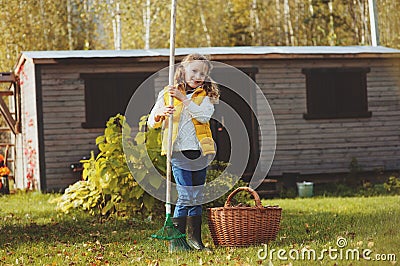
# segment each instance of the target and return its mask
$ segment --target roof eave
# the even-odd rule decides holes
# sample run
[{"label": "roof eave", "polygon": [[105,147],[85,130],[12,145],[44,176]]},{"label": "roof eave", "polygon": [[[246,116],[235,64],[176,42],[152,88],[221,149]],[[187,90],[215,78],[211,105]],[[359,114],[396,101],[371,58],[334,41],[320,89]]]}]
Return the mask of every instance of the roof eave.
[{"label": "roof eave", "polygon": [[[212,60],[217,61],[251,60],[268,60],[313,59],[389,59],[400,58],[400,54],[395,53],[391,54],[387,53],[383,54],[370,53],[350,54],[286,54],[273,53],[269,54],[221,54],[211,55]],[[75,63],[89,63],[110,62],[114,61],[117,62],[125,61],[138,62],[168,62],[168,56],[153,56],[149,57],[93,57],[59,58],[55,59],[45,58],[40,58],[32,59],[35,64],[44,64]],[[23,55],[16,66],[16,70],[20,68],[20,67],[26,59]],[[179,61],[184,57],[182,56],[176,56],[176,60]]]},{"label": "roof eave", "polygon": [[[188,48],[177,48],[175,55],[178,62],[185,54],[196,52],[210,55],[212,60],[230,61],[234,60],[285,59],[351,59],[358,58],[362,59],[371,58],[400,58],[400,50],[379,46],[375,47],[367,46],[353,46],[335,47],[317,46],[291,47],[256,46],[252,47],[210,47]],[[21,58],[30,59],[36,64],[78,63],[84,63],[111,62],[167,62],[169,59],[169,51],[166,49],[151,49],[149,50],[122,50],[116,51],[112,50],[68,51],[41,51],[23,52]],[[20,59],[19,65],[22,63]]]}]

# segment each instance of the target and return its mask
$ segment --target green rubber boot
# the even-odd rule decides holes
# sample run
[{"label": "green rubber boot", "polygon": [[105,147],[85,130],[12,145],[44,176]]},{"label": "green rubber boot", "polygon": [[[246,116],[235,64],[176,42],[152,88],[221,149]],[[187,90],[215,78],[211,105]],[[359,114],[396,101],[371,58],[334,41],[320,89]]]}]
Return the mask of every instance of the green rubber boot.
[{"label": "green rubber boot", "polygon": [[202,216],[200,215],[198,216],[189,216],[187,217],[187,221],[188,231],[187,229],[188,234],[188,238],[187,242],[191,248],[195,250],[212,251],[211,249],[204,246],[201,239],[201,232]]}]

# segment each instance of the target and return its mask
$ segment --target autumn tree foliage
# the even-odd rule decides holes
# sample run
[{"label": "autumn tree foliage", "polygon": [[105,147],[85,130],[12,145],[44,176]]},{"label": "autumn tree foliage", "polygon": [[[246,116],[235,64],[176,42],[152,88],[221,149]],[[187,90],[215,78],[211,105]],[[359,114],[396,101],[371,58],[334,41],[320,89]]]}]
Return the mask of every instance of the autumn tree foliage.
[{"label": "autumn tree foliage", "polygon": [[[177,14],[177,47],[240,46],[268,46],[371,45],[368,4],[368,0],[186,0],[178,1]],[[34,1],[22,0],[0,0],[0,30],[2,38],[0,40],[0,71],[10,71],[21,51],[36,50],[71,50],[167,48],[169,40],[169,16],[170,0],[139,0],[135,1],[121,0],[40,0]],[[377,3],[379,29],[381,45],[400,49],[400,1],[380,0]]]}]

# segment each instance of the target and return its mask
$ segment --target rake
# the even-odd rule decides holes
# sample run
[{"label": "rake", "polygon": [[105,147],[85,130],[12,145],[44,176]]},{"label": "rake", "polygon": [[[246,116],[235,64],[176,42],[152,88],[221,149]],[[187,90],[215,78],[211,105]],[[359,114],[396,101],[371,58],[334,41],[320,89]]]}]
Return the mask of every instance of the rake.
[{"label": "rake", "polygon": [[[167,155],[166,162],[167,166],[166,173],[167,178],[166,195],[166,218],[163,227],[158,231],[154,234],[151,235],[153,238],[168,241],[169,252],[188,250],[192,249],[188,245],[186,241],[186,235],[180,232],[174,225],[172,221],[171,212],[171,178],[172,174],[171,169],[172,143],[173,115],[169,116],[168,138]],[[169,85],[174,85],[175,44],[176,5],[176,0],[172,0],[171,7],[170,43],[169,68]],[[172,96],[169,99],[169,106],[173,105],[174,100]]]}]

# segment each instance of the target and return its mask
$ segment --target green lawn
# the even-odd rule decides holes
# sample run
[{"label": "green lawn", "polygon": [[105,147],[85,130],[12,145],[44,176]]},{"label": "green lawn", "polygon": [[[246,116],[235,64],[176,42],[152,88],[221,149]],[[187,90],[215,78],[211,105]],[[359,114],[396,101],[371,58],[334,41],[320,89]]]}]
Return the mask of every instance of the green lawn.
[{"label": "green lawn", "polygon": [[[268,204],[277,205],[283,207],[283,218],[277,240],[268,247],[267,253],[272,255],[265,256],[264,247],[238,248],[215,248],[214,253],[200,252],[168,253],[164,243],[150,239],[149,235],[161,228],[164,217],[158,217],[153,221],[129,218],[101,222],[98,218],[79,212],[67,215],[56,213],[54,204],[48,202],[58,195],[51,194],[29,193],[27,194],[9,195],[0,197],[0,265],[395,265],[394,258],[400,259],[400,196],[332,198],[284,199],[268,201]],[[209,231],[204,227],[205,242],[212,246]]]}]

